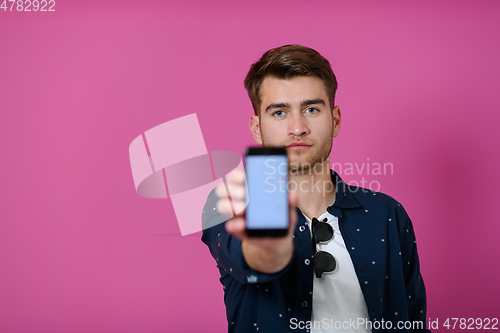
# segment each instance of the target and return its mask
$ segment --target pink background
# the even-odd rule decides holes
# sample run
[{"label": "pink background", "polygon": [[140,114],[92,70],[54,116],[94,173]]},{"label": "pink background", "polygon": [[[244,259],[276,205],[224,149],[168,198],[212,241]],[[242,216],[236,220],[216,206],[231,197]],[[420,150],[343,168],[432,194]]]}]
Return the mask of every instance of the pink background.
[{"label": "pink background", "polygon": [[155,1],[57,1],[56,12],[0,12],[0,133],[1,137],[0,264],[0,332],[225,332],[226,326],[223,292],[215,262],[198,235],[181,237],[170,200],[140,198],[134,190],[127,147],[136,136],[161,123],[196,112],[209,150],[243,151],[244,146],[254,143],[247,126],[252,109],[242,83],[248,68],[266,49],[294,42],[315,48],[330,60],[339,82],[338,101],[344,119],[331,156],[335,163],[393,163],[394,175],[343,175],[346,181],[378,180],[382,190],[402,202],[416,228],[422,270],[428,293],[428,317],[442,324],[447,317],[497,318],[500,290],[498,202],[499,138],[500,36],[499,1],[396,1],[270,1],[226,2],[180,1],[176,5]]}]

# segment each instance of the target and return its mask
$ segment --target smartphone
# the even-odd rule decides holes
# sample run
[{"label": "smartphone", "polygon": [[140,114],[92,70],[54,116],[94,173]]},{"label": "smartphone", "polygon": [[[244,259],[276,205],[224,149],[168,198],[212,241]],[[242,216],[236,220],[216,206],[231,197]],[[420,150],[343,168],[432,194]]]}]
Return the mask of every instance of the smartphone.
[{"label": "smartphone", "polygon": [[287,234],[289,226],[288,176],[288,160],[286,148],[263,148],[249,147],[245,153],[245,167],[247,186],[248,203],[245,214],[246,222],[246,232],[248,236],[257,237],[282,237]]}]

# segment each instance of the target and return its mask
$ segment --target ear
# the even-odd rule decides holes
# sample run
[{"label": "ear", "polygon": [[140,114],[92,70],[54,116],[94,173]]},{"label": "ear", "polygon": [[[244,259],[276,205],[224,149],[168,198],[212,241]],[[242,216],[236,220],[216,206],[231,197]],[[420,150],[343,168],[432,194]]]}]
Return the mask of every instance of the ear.
[{"label": "ear", "polygon": [[256,115],[251,115],[249,126],[251,133],[255,140],[258,145],[262,145],[262,141],[260,127],[260,120],[258,116]]},{"label": "ear", "polygon": [[332,110],[332,115],[333,119],[332,123],[333,129],[333,137],[335,137],[338,135],[341,123],[341,114],[340,109],[338,106],[334,106],[336,107]]}]

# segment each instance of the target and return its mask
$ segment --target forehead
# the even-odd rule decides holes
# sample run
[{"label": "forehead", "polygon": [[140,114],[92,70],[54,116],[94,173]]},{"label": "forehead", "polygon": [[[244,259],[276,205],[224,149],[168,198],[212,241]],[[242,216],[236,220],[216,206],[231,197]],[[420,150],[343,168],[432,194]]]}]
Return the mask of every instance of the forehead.
[{"label": "forehead", "polygon": [[280,102],[300,105],[300,101],[311,99],[323,99],[328,106],[328,97],[325,85],[320,78],[312,76],[300,76],[290,79],[281,79],[274,77],[267,77],[263,80],[259,94],[261,99],[261,110],[266,108],[268,104]]}]

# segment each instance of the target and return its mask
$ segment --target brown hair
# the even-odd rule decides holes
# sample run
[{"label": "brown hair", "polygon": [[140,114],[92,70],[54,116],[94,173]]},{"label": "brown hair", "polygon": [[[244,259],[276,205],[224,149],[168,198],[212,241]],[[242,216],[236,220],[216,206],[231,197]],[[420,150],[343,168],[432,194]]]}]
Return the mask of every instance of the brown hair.
[{"label": "brown hair", "polygon": [[335,95],[337,88],[337,80],[331,68],[329,61],[319,54],[316,50],[300,45],[286,45],[280,47],[271,49],[262,55],[259,61],[252,65],[244,81],[244,85],[247,91],[253,106],[255,114],[259,115],[261,100],[259,93],[263,80],[269,76],[281,79],[289,79],[300,76],[314,76],[320,78],[323,82],[326,88],[330,104],[330,109],[333,111]]}]

